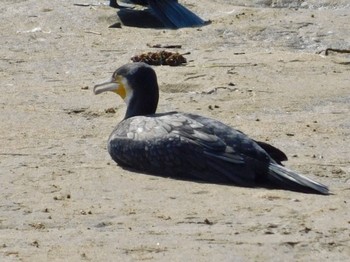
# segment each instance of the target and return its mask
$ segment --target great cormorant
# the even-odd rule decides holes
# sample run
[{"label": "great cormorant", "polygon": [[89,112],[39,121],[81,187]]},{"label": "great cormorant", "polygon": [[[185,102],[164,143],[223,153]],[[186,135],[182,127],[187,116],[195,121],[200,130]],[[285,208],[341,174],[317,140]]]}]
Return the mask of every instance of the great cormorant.
[{"label": "great cormorant", "polygon": [[[177,0],[128,0],[133,3],[140,5],[149,6],[153,13],[166,27],[173,28],[192,27],[197,26],[201,26],[207,24],[207,22],[203,20],[191,11],[185,7],[183,5],[179,4]],[[116,0],[110,0],[110,7],[120,8]]]},{"label": "great cormorant", "polygon": [[323,185],[284,167],[279,163],[287,159],[284,153],[269,144],[255,141],[243,133],[228,126],[216,120],[198,115],[178,112],[156,113],[159,95],[156,73],[150,66],[144,63],[133,63],[122,66],[114,72],[111,81],[94,86],[94,93],[99,94],[106,91],[116,92],[126,102],[127,106],[125,117],[115,128],[108,139],[108,150],[113,160],[122,166],[150,174],[176,178],[200,180],[215,183],[234,184],[244,186],[276,186],[281,188],[299,191],[325,194],[329,193],[327,186]]}]

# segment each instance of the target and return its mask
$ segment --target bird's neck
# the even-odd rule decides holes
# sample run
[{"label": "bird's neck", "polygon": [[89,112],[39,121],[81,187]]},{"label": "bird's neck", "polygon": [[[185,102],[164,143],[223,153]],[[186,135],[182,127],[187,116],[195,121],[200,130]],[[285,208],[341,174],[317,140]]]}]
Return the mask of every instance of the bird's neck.
[{"label": "bird's neck", "polygon": [[124,119],[126,119],[135,116],[139,116],[150,115],[155,113],[157,108],[159,95],[158,96],[158,92],[155,93],[145,94],[139,95],[139,97],[136,93],[130,100],[128,104],[126,113]]}]

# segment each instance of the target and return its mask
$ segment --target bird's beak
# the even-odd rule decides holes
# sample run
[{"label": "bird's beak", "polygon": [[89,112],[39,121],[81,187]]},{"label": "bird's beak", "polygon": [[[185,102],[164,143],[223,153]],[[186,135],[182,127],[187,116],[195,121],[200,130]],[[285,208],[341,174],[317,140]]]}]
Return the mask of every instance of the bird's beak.
[{"label": "bird's beak", "polygon": [[124,99],[126,96],[126,91],[123,84],[111,81],[108,81],[103,83],[95,85],[93,89],[94,94],[97,95],[99,94],[107,91],[111,91],[116,93],[122,97]]}]

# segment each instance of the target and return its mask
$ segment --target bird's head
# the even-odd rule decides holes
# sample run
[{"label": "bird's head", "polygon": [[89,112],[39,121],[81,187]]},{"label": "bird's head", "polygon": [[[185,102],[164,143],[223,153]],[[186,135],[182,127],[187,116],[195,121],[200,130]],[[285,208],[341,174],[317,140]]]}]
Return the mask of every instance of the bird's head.
[{"label": "bird's head", "polygon": [[128,118],[137,115],[147,115],[155,113],[158,103],[159,93],[157,79],[155,71],[148,65],[144,63],[131,63],[122,66],[114,72],[110,81],[95,85],[93,90],[96,95],[107,91],[111,91],[118,94],[123,99],[127,105],[127,110],[125,118]]}]

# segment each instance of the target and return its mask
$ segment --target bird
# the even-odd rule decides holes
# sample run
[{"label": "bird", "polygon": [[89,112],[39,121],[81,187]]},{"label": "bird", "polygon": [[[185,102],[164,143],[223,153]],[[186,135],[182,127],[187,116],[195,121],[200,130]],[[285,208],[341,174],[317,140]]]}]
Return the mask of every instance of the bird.
[{"label": "bird", "polygon": [[226,184],[247,187],[256,187],[277,188],[308,193],[329,194],[328,187],[283,166],[281,162],[287,160],[287,156],[281,151],[268,143],[256,141],[245,134],[217,120],[196,114],[174,111],[162,113],[156,113],[159,99],[159,88],[155,71],[151,66],[142,62],[124,64],[113,73],[111,80],[94,86],[93,91],[96,95],[109,91],[116,93],[123,99],[127,106],[124,118],[115,128],[108,139],[108,150],[111,157],[119,166],[134,171],[159,176],[218,184]]},{"label": "bird", "polygon": [[[163,23],[165,27],[177,29],[178,28],[189,27],[202,26],[208,23],[188,9],[182,5],[176,0],[129,0],[134,4],[146,6],[149,6],[154,15]],[[116,0],[110,0],[110,6],[116,8],[121,8],[121,7]]]}]

